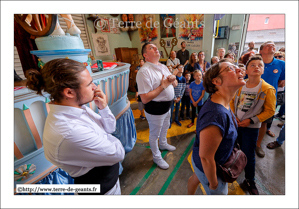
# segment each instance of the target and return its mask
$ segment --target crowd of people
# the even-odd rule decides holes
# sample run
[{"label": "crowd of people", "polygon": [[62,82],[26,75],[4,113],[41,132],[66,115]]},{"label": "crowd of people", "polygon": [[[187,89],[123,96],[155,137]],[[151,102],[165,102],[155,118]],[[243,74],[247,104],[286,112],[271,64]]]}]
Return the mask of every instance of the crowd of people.
[{"label": "crowd of people", "polygon": [[[227,184],[216,173],[216,163],[224,163],[232,151],[233,147],[238,143],[241,149],[246,155],[248,161],[245,170],[245,178],[244,182],[251,194],[255,195],[260,194],[255,184],[255,155],[261,157],[265,156],[261,143],[265,135],[276,137],[270,130],[274,117],[284,121],[284,103],[280,105],[279,113],[274,115],[277,107],[277,95],[279,91],[285,93],[284,86],[285,75],[284,48],[277,52],[275,44],[271,41],[267,41],[260,46],[259,54],[254,48],[254,42],[250,42],[247,50],[242,53],[240,59],[236,61],[236,55],[232,52],[225,53],[225,48],[219,48],[216,56],[212,57],[211,64],[205,60],[205,55],[203,51],[190,53],[190,58],[186,57],[189,53],[184,42],[180,43],[182,48],[177,53],[172,50],[166,64],[169,72],[164,72],[165,66],[158,62],[157,66],[137,74],[137,82],[145,86],[150,86],[147,91],[137,93],[155,95],[145,102],[149,101],[163,104],[163,102],[169,103],[170,123],[162,122],[159,128],[155,127],[160,133],[150,136],[150,140],[155,141],[165,136],[167,132],[166,127],[170,128],[173,121],[178,126],[182,126],[181,121],[186,119],[191,121],[187,128],[192,127],[197,116],[196,135],[193,151],[192,162],[195,172],[190,178],[188,184],[188,194],[194,194],[200,181],[208,194],[227,194]],[[165,93],[160,87],[161,79],[171,75],[175,76],[177,84],[172,86],[170,97],[161,97],[157,93],[161,91]],[[277,125],[281,128],[280,136],[274,141],[268,144],[266,148],[273,149],[281,146],[284,140],[285,125],[282,123]],[[159,152],[160,161],[153,159],[159,167],[164,169],[168,167]],[[155,82],[160,81],[154,87],[152,83],[152,73],[155,73]],[[155,45],[148,44],[154,51],[158,49]],[[146,44],[142,52],[148,56]],[[154,149],[157,150],[157,141]],[[151,148],[154,143],[150,142]],[[174,121],[172,119],[174,111]]]},{"label": "crowd of people", "polygon": [[[141,113],[141,119],[146,119],[149,125],[149,143],[153,157],[153,162],[162,169],[169,169],[169,164],[162,158],[160,150],[176,151],[176,147],[167,142],[167,133],[171,125],[173,112],[175,108],[174,121],[177,125],[181,126],[180,120],[184,120],[184,115],[191,122],[187,127],[193,127],[197,115],[196,138],[193,146],[192,163],[194,172],[188,181],[188,194],[194,194],[200,182],[208,194],[228,194],[228,185],[217,172],[217,164],[221,165],[226,162],[236,144],[240,144],[241,150],[246,154],[248,162],[245,168],[245,182],[250,193],[255,195],[259,194],[258,190],[255,185],[255,153],[260,157],[265,157],[261,144],[265,134],[276,137],[269,129],[273,120],[277,103],[278,92],[284,92],[285,78],[285,72],[284,51],[276,52],[276,46],[271,40],[260,45],[259,54],[254,51],[251,42],[247,51],[242,56],[238,63],[235,63],[235,55],[230,52],[226,54],[224,48],[217,49],[217,57],[212,57],[211,64],[205,60],[205,55],[203,51],[191,53],[190,58],[185,42],[181,44],[182,49],[177,52],[171,52],[167,66],[159,62],[160,54],[157,46],[151,43],[145,43],[140,51],[144,59],[140,59],[140,66],[136,71],[137,91],[136,95]],[[74,184],[101,184],[101,193],[93,194],[121,194],[119,179],[119,163],[124,159],[125,151],[119,140],[112,135],[116,126],[116,119],[109,109],[106,96],[93,82],[92,78],[85,66],[81,63],[70,59],[55,59],[46,63],[40,71],[32,69],[26,72],[27,81],[26,86],[41,95],[43,91],[49,92],[51,101],[49,104],[50,110],[45,123],[43,137],[44,153],[47,160],[70,174],[74,179]],[[280,123],[281,131],[277,139],[266,146],[270,149],[279,148],[284,141],[285,125]],[[95,102],[100,114],[97,114],[85,105],[91,101]],[[284,105],[281,105],[281,111],[275,117],[284,120]],[[244,79],[245,73],[249,79]],[[192,113],[190,118],[190,108]]]}]

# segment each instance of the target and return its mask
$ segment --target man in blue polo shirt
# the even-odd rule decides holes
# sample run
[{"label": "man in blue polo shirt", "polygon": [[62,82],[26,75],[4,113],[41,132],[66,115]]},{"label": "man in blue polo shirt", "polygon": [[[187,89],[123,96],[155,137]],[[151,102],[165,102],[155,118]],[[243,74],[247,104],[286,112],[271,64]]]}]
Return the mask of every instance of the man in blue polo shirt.
[{"label": "man in blue polo shirt", "polygon": [[[274,58],[274,54],[276,50],[275,44],[271,41],[267,41],[260,46],[260,53],[263,59],[264,65],[265,65],[264,70],[264,74],[260,77],[263,79],[268,83],[274,87],[276,91],[276,97],[277,95],[277,88],[280,87],[284,87],[285,83],[285,62],[281,60],[277,59]],[[261,127],[259,131],[259,134],[256,148],[256,152],[259,157],[264,157],[265,153],[261,147],[261,143],[264,137],[264,136],[266,132],[269,136],[274,137],[275,135],[269,130],[271,126],[273,120],[273,116],[267,120],[263,122]]]}]

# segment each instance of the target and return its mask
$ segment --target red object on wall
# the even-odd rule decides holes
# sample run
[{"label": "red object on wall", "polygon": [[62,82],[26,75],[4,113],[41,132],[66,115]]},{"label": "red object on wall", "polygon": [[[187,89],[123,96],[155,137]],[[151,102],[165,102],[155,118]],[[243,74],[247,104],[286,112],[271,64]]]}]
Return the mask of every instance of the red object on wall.
[{"label": "red object on wall", "polygon": [[30,34],[27,32],[14,20],[14,46],[16,46],[19,56],[24,73],[25,75],[25,71],[32,68],[38,70],[38,63],[37,59],[34,55],[30,54],[30,51],[34,50],[38,50],[34,40],[30,38]]},{"label": "red object on wall", "polygon": [[[247,31],[267,30],[278,29],[284,29],[285,27],[285,15],[265,14],[261,15],[250,15],[249,21],[248,23],[248,27]],[[269,18],[267,24],[265,24],[266,18]]]}]

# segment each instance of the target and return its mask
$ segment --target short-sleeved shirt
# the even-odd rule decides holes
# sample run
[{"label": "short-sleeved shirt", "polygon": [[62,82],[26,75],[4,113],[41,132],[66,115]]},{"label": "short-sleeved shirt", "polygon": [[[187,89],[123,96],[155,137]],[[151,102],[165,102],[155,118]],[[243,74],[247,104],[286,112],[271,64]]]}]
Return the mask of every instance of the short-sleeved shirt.
[{"label": "short-sleeved shirt", "polygon": [[180,60],[177,58],[174,59],[174,60],[170,58],[171,59],[168,59],[166,64],[167,66],[171,66],[180,64]]},{"label": "short-sleeved shirt", "polygon": [[187,60],[189,60],[189,52],[190,51],[186,50],[184,52],[181,50],[180,49],[177,53],[176,57],[180,60],[180,64],[184,65]]},{"label": "short-sleeved shirt", "polygon": [[139,71],[141,67],[139,65],[138,67],[137,65],[136,70]]},{"label": "short-sleeved shirt", "polygon": [[221,165],[225,163],[229,156],[230,156],[234,146],[234,144],[237,138],[237,131],[233,121],[237,124],[235,117],[231,114],[231,110],[226,109],[225,107],[219,104],[215,103],[208,99],[201,109],[198,115],[196,130],[196,138],[193,147],[193,159],[197,168],[204,172],[199,155],[200,139],[200,131],[209,126],[213,125],[219,127],[221,131],[223,137],[221,142],[215,154],[215,162],[217,162]]},{"label": "short-sleeved shirt", "polygon": [[255,50],[251,50],[249,51],[249,49],[248,49],[244,51],[243,51],[241,55],[241,56],[249,52],[250,52],[254,52],[255,54],[259,53]]},{"label": "short-sleeved shirt", "polygon": [[285,61],[273,58],[273,61],[270,63],[265,63],[264,70],[264,74],[260,77],[265,81],[274,87],[276,91],[276,95],[277,95],[278,83],[279,80],[285,80]]},{"label": "short-sleeved shirt", "polygon": [[[162,75],[164,75],[164,79],[168,79],[166,78],[171,74],[166,66],[160,63],[157,64],[157,65],[147,61],[141,68],[138,72],[136,78],[136,79],[138,86],[138,94],[145,94],[149,92],[154,90],[160,86],[162,78]],[[157,97],[152,100],[157,102],[160,101],[169,101],[173,100],[174,96],[174,89],[173,85],[169,85],[165,90],[160,93]]]},{"label": "short-sleeved shirt", "polygon": [[[200,84],[196,84],[194,80],[190,85],[189,88],[190,89],[192,90],[191,94],[193,98],[194,101],[197,101],[200,97],[202,95],[202,91],[205,90],[203,84],[202,80]],[[203,103],[202,99],[200,102],[199,100],[198,106],[201,106]],[[191,103],[193,103],[192,101],[191,99]]]}]

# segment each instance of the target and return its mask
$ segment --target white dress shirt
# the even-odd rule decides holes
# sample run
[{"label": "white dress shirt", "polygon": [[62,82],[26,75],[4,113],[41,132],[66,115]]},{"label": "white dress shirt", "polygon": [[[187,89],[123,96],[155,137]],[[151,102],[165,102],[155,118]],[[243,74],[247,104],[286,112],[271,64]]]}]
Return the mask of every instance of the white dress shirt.
[{"label": "white dress shirt", "polygon": [[80,108],[60,105],[49,104],[50,111],[47,117],[44,129],[43,137],[44,153],[47,160],[68,173],[73,177],[77,177],[86,173],[94,167],[103,166],[110,166],[123,160],[125,155],[124,149],[121,143],[118,139],[111,135],[115,131],[116,121],[108,106],[102,110],[99,110],[100,115],[96,113],[88,107],[84,105]]},{"label": "white dress shirt", "polygon": [[[136,79],[138,86],[138,94],[145,94],[149,92],[154,90],[160,86],[162,78],[162,75],[164,75],[164,79],[167,79],[167,76],[171,75],[171,74],[166,66],[160,63],[157,65],[147,61],[140,69],[137,74]],[[169,101],[173,100],[174,96],[174,89],[173,85],[170,85],[155,98],[151,101]]]}]

